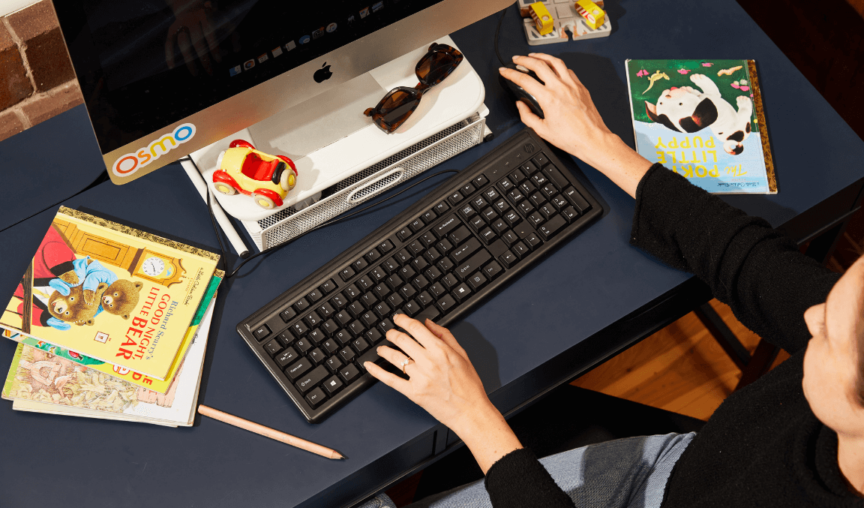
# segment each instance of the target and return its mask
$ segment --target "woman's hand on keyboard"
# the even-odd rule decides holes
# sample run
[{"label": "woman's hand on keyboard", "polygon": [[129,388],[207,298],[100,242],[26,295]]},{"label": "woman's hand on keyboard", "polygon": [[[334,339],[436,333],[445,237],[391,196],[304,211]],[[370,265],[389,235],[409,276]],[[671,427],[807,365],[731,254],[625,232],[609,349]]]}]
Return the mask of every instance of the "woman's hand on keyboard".
[{"label": "woman's hand on keyboard", "polygon": [[466,353],[449,330],[428,320],[424,324],[403,314],[394,317],[395,324],[408,332],[407,334],[394,329],[387,332],[387,339],[402,351],[385,346],[378,347],[378,354],[401,370],[404,362],[408,361],[404,368],[408,380],[399,377],[370,362],[363,365],[372,376],[401,393],[422,407],[442,423],[457,433],[471,450],[484,473],[499,459],[511,451],[521,448],[520,443],[502,416],[488,398],[478,375]]},{"label": "woman's hand on keyboard", "polygon": [[513,62],[534,72],[543,83],[538,82],[527,74],[512,69],[500,68],[501,75],[519,85],[536,98],[546,118],[540,119],[524,103],[516,102],[523,123],[549,142],[575,156],[602,172],[633,197],[639,182],[650,167],[650,163],[609,130],[594,104],[589,92],[576,75],[562,60],[546,54],[532,53],[528,56],[514,56]]}]

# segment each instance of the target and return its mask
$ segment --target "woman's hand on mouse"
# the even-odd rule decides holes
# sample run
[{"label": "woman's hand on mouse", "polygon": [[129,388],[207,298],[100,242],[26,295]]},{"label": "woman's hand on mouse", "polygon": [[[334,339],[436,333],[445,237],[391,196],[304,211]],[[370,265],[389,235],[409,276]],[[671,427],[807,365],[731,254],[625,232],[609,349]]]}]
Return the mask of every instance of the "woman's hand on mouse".
[{"label": "woman's hand on mouse", "polygon": [[638,183],[652,164],[642,157],[609,130],[595,106],[587,89],[572,70],[567,67],[562,60],[545,54],[533,53],[528,56],[515,56],[513,62],[534,72],[543,84],[524,73],[512,69],[500,68],[500,74],[520,86],[536,98],[546,118],[541,119],[532,112],[526,104],[516,102],[522,121],[544,139],[582,160],[605,174],[634,198]]},{"label": "woman's hand on mouse", "polygon": [[408,333],[393,329],[387,332],[387,337],[399,350],[386,346],[378,346],[378,354],[401,370],[405,361],[404,371],[409,379],[404,379],[385,370],[374,363],[367,362],[363,365],[372,376],[404,395],[427,411],[439,421],[455,432],[470,448],[484,473],[499,459],[511,451],[521,448],[520,443],[500,413],[489,400],[482,383],[468,356],[449,330],[428,320],[424,324],[403,314],[394,316],[394,322]]}]

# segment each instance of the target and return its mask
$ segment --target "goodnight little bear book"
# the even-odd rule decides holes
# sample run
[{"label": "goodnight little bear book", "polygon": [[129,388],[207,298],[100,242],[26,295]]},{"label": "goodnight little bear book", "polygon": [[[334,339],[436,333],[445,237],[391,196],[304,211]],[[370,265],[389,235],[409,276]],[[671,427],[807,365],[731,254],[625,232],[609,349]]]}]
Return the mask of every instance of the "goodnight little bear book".
[{"label": "goodnight little bear book", "polygon": [[658,163],[685,177],[692,183],[711,193],[777,194],[777,187],[755,62],[751,60],[627,60],[626,67],[637,152],[651,162]]},{"label": "goodnight little bear book", "polygon": [[207,291],[219,258],[216,254],[61,206],[0,319],[0,326],[85,356],[164,381],[167,377],[192,320]]}]

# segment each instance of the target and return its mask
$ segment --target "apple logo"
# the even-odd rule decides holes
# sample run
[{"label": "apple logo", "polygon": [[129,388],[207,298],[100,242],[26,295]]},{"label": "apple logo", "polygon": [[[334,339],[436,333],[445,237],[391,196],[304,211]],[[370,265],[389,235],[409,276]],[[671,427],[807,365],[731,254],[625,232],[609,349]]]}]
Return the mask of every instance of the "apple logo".
[{"label": "apple logo", "polygon": [[330,67],[325,61],[321,68],[314,73],[313,78],[317,83],[322,83],[322,82],[331,78],[333,74],[330,70]]}]

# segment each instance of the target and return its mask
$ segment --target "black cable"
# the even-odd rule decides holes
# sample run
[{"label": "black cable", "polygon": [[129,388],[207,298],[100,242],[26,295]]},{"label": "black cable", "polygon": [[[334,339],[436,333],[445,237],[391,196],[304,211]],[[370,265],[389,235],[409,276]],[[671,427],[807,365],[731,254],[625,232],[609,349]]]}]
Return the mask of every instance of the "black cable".
[{"label": "black cable", "polygon": [[[444,174],[453,173],[458,173],[459,170],[451,169],[441,171],[426,177],[416,182],[395,194],[342,217],[338,217],[322,223],[310,229],[286,242],[253,254],[242,260],[234,270],[229,272],[224,246],[221,239],[221,233],[217,226],[216,220],[212,210],[212,205],[210,199],[211,193],[209,185],[204,184],[207,188],[207,199],[208,209],[211,218],[211,222],[218,239],[226,274],[225,279],[235,276],[244,265],[251,260],[269,253],[279,248],[289,245],[312,231],[341,222],[382,204],[394,198],[431,179]],[[178,160],[187,160],[191,162],[200,173],[197,165],[191,157],[187,156]]]},{"label": "black cable", "polygon": [[509,6],[502,11],[496,30],[494,38],[494,50],[497,57],[502,66],[506,66],[507,64],[501,56],[499,49],[499,35],[503,20],[506,15]]}]

